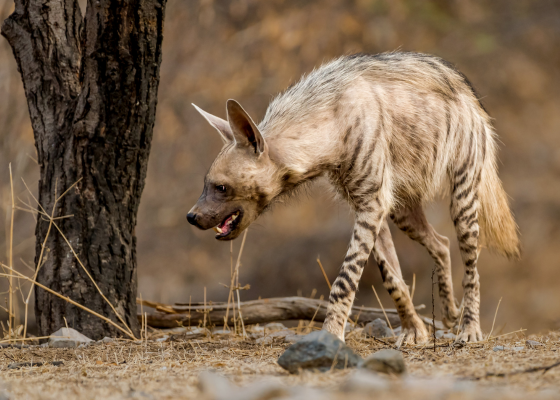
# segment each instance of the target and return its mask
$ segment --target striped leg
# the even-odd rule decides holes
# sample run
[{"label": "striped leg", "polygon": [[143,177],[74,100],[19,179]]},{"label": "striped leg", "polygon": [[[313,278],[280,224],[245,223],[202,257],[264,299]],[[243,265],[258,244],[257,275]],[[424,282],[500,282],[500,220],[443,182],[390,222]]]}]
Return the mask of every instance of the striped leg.
[{"label": "striped leg", "polygon": [[361,276],[377,237],[379,231],[382,224],[385,219],[385,215],[379,210],[367,212],[357,212],[353,235],[344,261],[341,268],[338,276],[333,284],[329,299],[329,305],[327,309],[326,319],[322,328],[337,336],[344,341],[344,328],[348,318],[358,285]]},{"label": "striped leg", "polygon": [[412,239],[423,245],[427,250],[435,262],[436,272],[438,279],[439,293],[443,315],[443,320],[446,325],[451,328],[456,322],[459,316],[458,303],[454,296],[453,290],[451,270],[451,264],[449,246],[449,240],[445,237],[437,233],[432,226],[428,223],[421,205],[413,207],[404,207],[394,212],[391,217],[396,226],[404,232]]},{"label": "striped leg", "polygon": [[480,175],[470,174],[466,172],[462,175],[467,175],[467,180],[463,177],[456,177],[455,183],[451,199],[451,213],[455,226],[462,258],[465,268],[463,282],[464,297],[462,322],[457,340],[463,340],[469,342],[482,340],[479,315],[480,301],[480,290],[479,275],[477,271],[479,227],[478,222],[478,211],[479,203],[477,194]]},{"label": "striped leg", "polygon": [[428,333],[424,324],[415,311],[409,292],[408,288],[403,279],[401,270],[388,225],[386,220],[384,220],[377,240],[374,248],[373,253],[381,273],[384,286],[392,297],[398,311],[402,326],[402,332],[397,341],[397,347],[404,343],[425,343],[428,339]]}]

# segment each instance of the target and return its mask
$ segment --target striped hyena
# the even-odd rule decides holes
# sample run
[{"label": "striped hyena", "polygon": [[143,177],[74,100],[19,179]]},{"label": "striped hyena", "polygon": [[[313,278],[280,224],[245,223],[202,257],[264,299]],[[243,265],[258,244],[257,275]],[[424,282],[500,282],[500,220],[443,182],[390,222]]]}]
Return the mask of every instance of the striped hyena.
[{"label": "striped hyena", "polygon": [[215,228],[218,240],[233,240],[274,202],[303,184],[321,176],[326,176],[340,195],[348,201],[355,213],[355,224],[348,251],[331,291],[324,328],[344,340],[344,329],[363,270],[372,251],[381,272],[384,285],[395,302],[403,327],[398,343],[425,342],[428,338],[427,329],[416,313],[402,275],[387,222],[388,216],[402,230],[425,247],[436,262],[439,290],[445,321],[449,327],[458,322],[459,310],[453,293],[448,239],[438,234],[426,220],[422,205],[438,195],[450,194],[450,212],[455,226],[465,270],[463,281],[464,297],[459,339],[477,341],[482,339],[479,320],[480,293],[477,260],[482,243],[492,247],[508,257],[519,257],[517,228],[509,208],[507,198],[497,174],[496,161],[496,138],[490,119],[466,77],[441,58],[415,53],[387,53],[376,55],[356,55],[339,58],[311,72],[272,101],[263,120],[257,125],[235,100],[227,101],[227,121],[197,109],[221,135],[225,144],[206,176],[202,195],[187,216],[188,222],[202,229]]}]

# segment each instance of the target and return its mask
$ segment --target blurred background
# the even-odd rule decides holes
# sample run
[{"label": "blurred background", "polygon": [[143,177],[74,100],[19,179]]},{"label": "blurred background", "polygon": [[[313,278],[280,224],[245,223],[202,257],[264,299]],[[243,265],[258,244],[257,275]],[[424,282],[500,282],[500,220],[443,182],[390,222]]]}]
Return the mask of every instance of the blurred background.
[{"label": "blurred background", "polygon": [[[225,119],[225,100],[236,98],[257,121],[261,119],[271,98],[317,66],[334,57],[359,52],[374,53],[397,50],[431,53],[453,62],[472,81],[494,121],[500,140],[500,173],[520,229],[524,253],[520,262],[510,262],[484,250],[480,258],[482,330],[489,332],[499,299],[503,297],[494,332],[526,328],[531,332],[560,328],[560,2],[553,0],[434,0],[430,1],[396,0],[194,0],[167,2],[164,49],[156,124],[147,178],[136,231],[138,238],[139,291],[143,298],[164,303],[201,301],[206,286],[209,300],[225,301],[229,291],[220,284],[230,282],[230,244],[215,241],[213,232],[198,232],[184,218],[201,193],[204,175],[222,146],[218,135],[191,106],[191,102]],[[328,288],[315,259],[319,254],[331,282],[335,279],[350,237],[353,216],[346,205],[335,198],[322,180],[297,199],[276,207],[250,227],[240,269],[240,283],[252,285],[250,290],[241,293],[242,300],[300,294],[308,297],[316,289],[316,297],[328,295]],[[31,204],[21,178],[35,191],[38,175],[31,127],[20,77],[7,40],[0,37],[0,221],[5,227],[8,243],[10,200],[8,163],[12,163],[16,196]],[[395,229],[393,235],[405,279],[410,284],[416,274],[415,304],[431,305],[430,276],[433,262],[424,249]],[[460,300],[463,269],[448,209],[447,198],[426,207],[429,219],[439,232],[451,238],[454,285]],[[14,258],[18,270],[29,272],[34,260],[34,216],[20,212],[16,214]],[[383,287],[375,262],[371,259],[362,279],[356,305],[378,306],[370,286],[375,285],[385,307],[393,306]],[[0,16],[3,21],[12,9],[12,0],[0,0]],[[6,260],[6,246],[1,242],[0,260]],[[235,256],[242,240],[237,240],[233,244]]]}]

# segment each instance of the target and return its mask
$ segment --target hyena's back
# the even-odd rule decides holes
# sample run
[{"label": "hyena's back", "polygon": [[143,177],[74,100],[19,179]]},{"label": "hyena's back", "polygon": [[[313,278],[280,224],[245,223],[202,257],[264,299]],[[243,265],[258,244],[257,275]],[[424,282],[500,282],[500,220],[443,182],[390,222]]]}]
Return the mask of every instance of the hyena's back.
[{"label": "hyena's back", "polygon": [[[506,196],[497,175],[494,132],[487,114],[466,77],[441,58],[415,53],[388,53],[373,56],[361,55],[340,58],[314,71],[275,99],[271,104],[260,126],[265,135],[269,132],[273,141],[280,132],[285,133],[295,121],[301,127],[304,120],[311,127],[320,120],[332,118],[332,133],[318,131],[298,132],[300,142],[308,141],[310,145],[321,140],[337,141],[334,151],[316,155],[325,164],[331,165],[330,176],[350,202],[359,203],[361,194],[367,196],[369,192],[361,189],[369,179],[364,178],[365,174],[377,174],[388,190],[382,200],[391,208],[405,205],[420,204],[442,193],[450,193],[461,199],[452,215],[455,221],[465,215],[464,209],[475,201],[480,202],[478,214],[482,237],[486,244],[509,256],[517,256],[519,252],[516,226],[509,209]],[[305,163],[295,153],[293,163]],[[471,188],[478,188],[476,193],[468,193]]]}]

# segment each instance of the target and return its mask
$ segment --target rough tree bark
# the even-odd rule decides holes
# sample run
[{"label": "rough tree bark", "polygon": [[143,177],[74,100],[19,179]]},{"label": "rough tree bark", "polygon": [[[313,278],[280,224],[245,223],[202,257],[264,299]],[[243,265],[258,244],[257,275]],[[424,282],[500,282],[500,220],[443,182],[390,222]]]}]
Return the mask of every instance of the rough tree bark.
[{"label": "rough tree bark", "polygon": [[[155,117],[162,50],[164,12],[166,0],[88,0],[86,14],[83,19],[77,0],[15,0],[15,12],[2,24],[2,33],[10,43],[22,77],[34,134],[40,171],[39,192],[39,209],[55,216],[74,215],[56,222],[103,293],[137,336],[139,330],[136,314],[137,269],[135,228],[140,198],[144,185]],[[39,260],[44,241],[45,247],[38,275],[38,282],[119,323],[111,308],[104,300],[75,258],[63,237],[56,228],[43,218],[38,218],[36,230],[36,264]],[[36,287],[35,313],[40,335],[49,334],[65,325],[64,316],[69,326],[95,339],[120,334],[115,327],[43,290]],[[77,182],[75,186],[56,203],[56,198]]]}]

